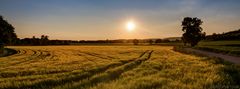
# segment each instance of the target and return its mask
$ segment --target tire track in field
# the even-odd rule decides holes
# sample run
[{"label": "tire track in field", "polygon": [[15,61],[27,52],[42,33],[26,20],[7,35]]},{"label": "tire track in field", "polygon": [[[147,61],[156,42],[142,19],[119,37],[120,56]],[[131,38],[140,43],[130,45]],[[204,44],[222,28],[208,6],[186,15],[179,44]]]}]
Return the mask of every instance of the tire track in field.
[{"label": "tire track in field", "polygon": [[[34,53],[30,54],[31,55],[23,58],[19,58],[24,60],[20,61],[8,64],[8,66],[6,67],[2,67],[3,70],[9,69],[10,67],[22,64],[27,64],[35,62],[37,62],[42,59],[42,60],[46,58],[47,57],[51,56],[50,52],[49,51],[37,50],[28,50],[26,51],[25,49],[25,54],[30,51]],[[15,60],[19,59],[17,58],[15,59],[13,60]]]},{"label": "tire track in field", "polygon": [[33,63],[38,62],[42,60],[48,60],[48,58],[53,58],[53,54],[49,52],[51,51],[41,50],[35,50],[37,51],[33,50],[31,51],[34,51],[34,54],[28,58],[26,58],[26,61],[21,63],[16,64],[15,67],[17,65],[21,65]]},{"label": "tire track in field", "polygon": [[11,60],[7,61],[7,63],[4,63],[9,66],[10,64],[10,66],[13,65],[27,61],[29,60],[25,60],[28,58],[34,55],[35,55],[35,51],[34,53],[33,50],[25,49],[24,50],[20,49],[18,52],[20,53],[18,54],[7,57]]},{"label": "tire track in field", "polygon": [[[78,82],[79,81],[88,79],[93,77],[99,74],[101,74],[107,71],[108,70],[117,68],[123,66],[128,67],[125,65],[128,65],[132,63],[142,63],[138,60],[147,60],[148,56],[147,58],[141,58],[145,55],[143,54],[149,54],[149,50],[145,51],[145,52],[141,54],[139,58],[136,58],[136,60],[122,61],[116,62],[118,63],[113,63],[109,65],[88,70],[84,70],[80,72],[75,72],[71,73],[68,75],[60,76],[59,79],[51,79],[45,80],[30,84],[31,85],[24,85],[24,84],[21,86],[10,86],[7,88],[23,88],[30,89],[34,88],[35,89],[39,89],[52,88],[67,84],[67,86],[70,82],[70,84],[74,82]],[[61,77],[65,77],[66,78],[61,78]],[[152,52],[151,50],[150,55]],[[132,65],[128,66],[131,67],[131,66]],[[123,73],[122,70],[121,72]]]},{"label": "tire track in field", "polygon": [[[24,76],[31,75],[32,73],[33,72],[29,73],[20,73],[16,74],[14,73],[9,75],[5,75],[7,74],[5,73],[0,74],[5,77],[11,77],[20,76]],[[59,73],[70,72],[75,71],[73,70],[68,71],[64,70],[66,71],[54,71],[46,72],[46,74],[52,74]],[[134,59],[125,60],[119,60],[118,62],[125,64],[134,60],[135,59],[138,59],[136,58],[132,58]],[[27,61],[23,63],[29,63],[31,60]],[[44,73],[39,73],[41,74],[34,74],[35,75],[41,75]],[[141,54],[140,57],[144,54],[145,54],[145,52]],[[89,61],[91,61],[96,62],[92,60],[92,59]],[[82,56],[80,53],[79,56]],[[79,70],[80,69],[76,69],[74,70]],[[25,49],[24,51],[26,51]],[[37,52],[39,52],[38,50]]]},{"label": "tire track in field", "polygon": [[89,61],[93,62],[93,63],[97,64],[96,59],[93,59],[89,58],[88,56],[97,58],[97,60],[100,60],[98,58],[102,59],[107,59],[105,60],[112,61],[114,59],[120,59],[118,58],[107,55],[95,53],[90,52],[76,51],[76,55],[83,57]]},{"label": "tire track in field", "polygon": [[17,52],[17,54],[11,56],[11,57],[16,56],[20,56],[24,54],[26,54],[26,50],[22,50],[18,49]]},{"label": "tire track in field", "polygon": [[5,67],[18,62],[24,61],[24,58],[26,58],[30,55],[29,53],[28,55],[26,50],[19,49],[15,49],[17,50],[17,54],[16,54],[9,56],[5,57],[8,59],[4,61],[2,61],[3,65],[0,66],[0,70],[3,69],[5,68],[3,67]]},{"label": "tire track in field", "polygon": [[30,54],[31,55],[24,58],[20,58],[25,60],[18,62],[14,64],[11,65],[15,65],[23,63],[34,59],[40,56],[41,54],[42,56],[42,51],[36,50],[38,51],[33,50],[29,50],[26,52],[30,51],[34,53]]},{"label": "tire track in field", "polygon": [[[85,61],[93,62],[95,64],[99,64],[95,61],[93,61],[97,59],[95,59],[89,58],[92,57],[96,57],[94,56],[89,55],[87,54],[79,52],[81,51],[73,50],[66,50],[63,52],[61,52],[61,56],[64,55],[67,57],[70,57],[65,59],[71,59],[72,55],[73,56],[83,57],[83,58],[87,60]],[[69,63],[64,63],[64,65],[71,65],[73,63],[78,64],[78,61],[73,62],[75,61],[73,61]],[[63,65],[61,64],[54,64],[57,65]],[[54,54],[55,56],[56,58],[56,54]],[[98,59],[100,58],[98,57],[97,57]],[[69,56],[70,54],[71,56]],[[54,58],[53,56],[52,58]]]},{"label": "tire track in field", "polygon": [[12,61],[13,60],[21,59],[26,58],[30,55],[27,55],[27,51],[22,49],[16,49],[17,51],[17,53],[13,55],[9,56],[7,56],[8,59]]},{"label": "tire track in field", "polygon": [[28,49],[19,49],[17,54],[7,57],[14,60],[24,59],[28,58],[37,54],[36,53],[34,50]]},{"label": "tire track in field", "polygon": [[103,59],[111,60],[116,59],[120,59],[118,58],[117,58],[110,56],[96,53],[88,52],[77,51],[80,53],[81,53],[92,56]]},{"label": "tire track in field", "polygon": [[76,55],[81,56],[88,60],[89,61],[93,62],[93,63],[97,64],[97,62],[92,59],[89,58],[85,55],[83,55],[79,53]]},{"label": "tire track in field", "polygon": [[106,70],[106,72],[103,72],[99,74],[95,74],[95,75],[87,79],[81,80],[83,81],[78,82],[78,84],[75,83],[74,85],[69,88],[68,86],[71,84],[66,84],[65,87],[69,89],[81,88],[83,89],[88,88],[94,85],[97,85],[99,83],[112,81],[118,79],[122,73],[126,72],[133,69],[137,67],[143,62],[149,59],[150,59],[151,55],[153,51],[154,50],[149,50],[145,52],[141,55],[140,56],[137,60],[130,62],[127,63],[123,65],[113,68]]}]

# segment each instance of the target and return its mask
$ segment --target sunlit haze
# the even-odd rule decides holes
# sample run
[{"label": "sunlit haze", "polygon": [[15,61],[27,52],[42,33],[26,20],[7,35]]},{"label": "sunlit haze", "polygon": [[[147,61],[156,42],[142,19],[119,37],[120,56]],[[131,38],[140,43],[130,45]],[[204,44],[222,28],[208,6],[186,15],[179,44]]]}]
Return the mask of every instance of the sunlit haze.
[{"label": "sunlit haze", "polygon": [[128,31],[133,31],[135,28],[135,23],[133,21],[129,21],[128,23],[127,21],[126,27]]},{"label": "sunlit haze", "polygon": [[[185,16],[196,17],[200,18],[203,22],[202,26],[204,31],[208,34],[225,32],[238,29],[240,28],[240,0],[0,0],[0,14],[10,23],[14,26],[18,37],[22,38],[36,36],[38,37],[43,34],[48,35],[50,39],[84,40],[119,39],[132,39],[137,38],[141,39],[146,38],[157,38],[174,37],[178,37],[182,35],[181,22]],[[130,19],[134,19],[134,22],[130,22],[129,23]]]}]

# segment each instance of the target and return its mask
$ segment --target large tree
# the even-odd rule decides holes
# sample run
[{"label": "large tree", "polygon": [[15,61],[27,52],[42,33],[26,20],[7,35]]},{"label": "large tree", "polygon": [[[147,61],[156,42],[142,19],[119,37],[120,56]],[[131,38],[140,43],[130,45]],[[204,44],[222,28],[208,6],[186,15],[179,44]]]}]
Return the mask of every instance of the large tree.
[{"label": "large tree", "polygon": [[11,45],[16,41],[17,37],[14,31],[14,27],[5,20],[4,20],[2,16],[0,14],[0,43],[10,44]]},{"label": "large tree", "polygon": [[182,22],[182,27],[183,25],[182,31],[184,31],[184,33],[182,37],[182,39],[184,43],[185,46],[188,42],[191,46],[193,46],[197,45],[199,41],[205,37],[205,33],[206,32],[202,33],[202,28],[199,26],[204,22],[200,20],[202,19],[200,19],[195,17],[196,18],[186,17],[185,17]]}]

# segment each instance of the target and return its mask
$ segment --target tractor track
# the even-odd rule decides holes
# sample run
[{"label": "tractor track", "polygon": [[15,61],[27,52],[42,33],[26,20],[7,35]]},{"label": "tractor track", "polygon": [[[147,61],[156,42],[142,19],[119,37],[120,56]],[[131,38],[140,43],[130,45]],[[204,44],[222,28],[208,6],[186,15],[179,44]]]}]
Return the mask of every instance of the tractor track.
[{"label": "tractor track", "polygon": [[[29,53],[31,54],[27,54],[29,55],[22,58],[15,58],[16,55],[12,55],[14,56],[13,59],[13,60],[8,61],[11,63],[5,63],[9,66],[5,67],[2,67],[1,70],[5,70],[8,69],[13,66],[28,64],[30,63],[37,62],[40,60],[40,61],[46,59],[47,57],[51,57],[52,56],[50,52],[49,51],[37,50],[20,50],[24,53],[20,53],[22,54],[20,55],[19,56]],[[15,62],[10,62],[14,60],[18,60]]]},{"label": "tractor track", "polygon": [[140,64],[141,66],[141,63],[149,59],[150,59],[151,55],[153,51],[154,50],[148,50],[146,51],[141,55],[140,56],[137,60],[133,61],[117,67],[110,69],[105,72],[99,73],[101,74],[95,75],[93,76],[88,79],[82,80],[79,84],[75,84],[74,86],[69,88],[69,89],[73,88],[73,89],[77,88],[84,89],[89,87],[90,86],[97,85],[98,83],[107,82],[113,81],[117,79],[121,76],[122,73],[132,70],[135,68],[137,68]]},{"label": "tractor track", "polygon": [[[137,58],[134,60],[120,62],[122,61],[117,62],[119,63],[113,63],[109,65],[101,67],[94,68],[89,70],[84,70],[78,73],[79,72],[71,72],[69,73],[69,77],[64,77],[67,75],[62,76],[63,78],[62,79],[60,75],[59,78],[61,78],[61,80],[62,81],[51,79],[49,79],[37,82],[34,84],[26,85],[18,87],[19,88],[25,88],[30,89],[35,88],[42,89],[47,87],[48,88],[53,88],[64,85],[69,85],[70,82],[70,84],[73,82],[84,81],[90,79],[88,82],[93,84],[90,85],[94,85],[101,82],[111,81],[118,78],[121,74],[125,72],[133,69],[140,65],[143,62],[149,59],[153,51],[152,50],[148,50],[143,53]],[[106,77],[110,78],[110,80],[106,80],[95,82],[95,80],[100,78],[103,76],[95,77],[95,76],[103,74],[106,73],[109,75]],[[82,83],[81,82],[80,86],[84,85],[88,85],[90,84]],[[10,88],[15,88],[17,87],[11,86],[7,87]],[[123,70],[119,70],[122,68],[123,68]]]},{"label": "tractor track", "polygon": [[118,59],[120,58],[117,58],[105,55],[94,53],[90,52],[92,53],[88,52],[83,52],[79,51],[79,53],[81,53],[92,56],[99,58],[109,60]]}]

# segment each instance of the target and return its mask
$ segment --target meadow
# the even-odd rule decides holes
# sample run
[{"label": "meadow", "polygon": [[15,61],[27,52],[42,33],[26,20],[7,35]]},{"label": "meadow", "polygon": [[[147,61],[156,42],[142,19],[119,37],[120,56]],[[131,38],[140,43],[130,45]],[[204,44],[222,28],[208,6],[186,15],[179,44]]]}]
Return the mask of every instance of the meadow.
[{"label": "meadow", "polygon": [[208,88],[240,88],[240,69],[239,65],[229,63],[217,58],[212,58],[192,55],[173,51],[173,46],[8,46],[7,48],[15,49],[18,53],[13,55],[4,57],[0,57],[0,88],[11,89],[15,88],[26,89],[150,89],[173,88],[190,89],[195,88],[199,89]]},{"label": "meadow", "polygon": [[195,48],[203,50],[210,51],[214,52],[219,53],[227,54],[235,56],[240,56],[240,41],[238,40],[231,40],[229,41],[225,40],[227,41],[202,41],[198,44],[200,45],[196,47]]}]

